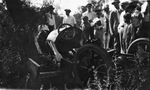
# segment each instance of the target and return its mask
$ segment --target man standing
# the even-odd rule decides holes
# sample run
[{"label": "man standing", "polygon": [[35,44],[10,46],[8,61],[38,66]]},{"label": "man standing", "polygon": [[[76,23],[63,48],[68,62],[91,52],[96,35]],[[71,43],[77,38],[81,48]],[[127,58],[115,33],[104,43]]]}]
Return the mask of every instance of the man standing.
[{"label": "man standing", "polygon": [[[95,18],[97,17],[96,13],[92,11],[92,5],[93,4],[89,3],[85,6],[87,7],[87,11],[82,14],[82,18],[86,16],[88,17],[89,23],[92,23],[94,18]],[[89,33],[90,31],[90,38],[93,39],[94,37],[94,29],[95,28],[91,27]],[[82,22],[83,24],[83,21]]]},{"label": "man standing", "polygon": [[[109,19],[109,27],[111,36],[110,40],[111,38],[110,42],[109,46],[110,44],[110,48],[115,48],[119,54],[120,52],[120,44],[118,30],[119,20],[120,16],[119,9],[119,5],[120,1],[118,0],[113,0],[112,3],[112,5],[116,8],[110,12]],[[113,46],[115,47],[112,47]]]},{"label": "man standing", "polygon": [[63,23],[65,23],[69,24],[73,26],[76,26],[76,21],[75,17],[70,15],[71,10],[69,9],[65,9],[66,15],[63,20]]},{"label": "man standing", "polygon": [[121,11],[120,18],[120,23],[118,28],[122,27],[121,26],[124,22],[124,16],[126,13],[126,9],[129,4],[129,2],[128,1],[124,1],[120,3],[121,9],[122,13]]},{"label": "man standing", "polygon": [[109,14],[110,10],[108,9],[110,9],[108,4],[105,4],[102,8],[105,20],[104,21],[104,28],[105,26],[104,30],[105,28],[104,33],[104,47],[105,49],[109,49],[109,42],[110,38],[109,25]]},{"label": "man standing", "polygon": [[122,42],[122,38],[124,30],[124,26],[125,22],[124,23],[125,19],[124,21],[124,16],[127,12],[126,11],[127,6],[129,6],[129,2],[128,1],[124,1],[120,3],[121,9],[122,11],[120,15],[120,22],[118,26],[118,30],[120,43],[121,53],[125,53],[123,51]]},{"label": "man standing", "polygon": [[55,17],[53,13],[54,8],[51,4],[48,8],[48,13],[46,13],[47,20],[47,24],[50,32],[54,30],[55,28],[56,30],[56,26]]},{"label": "man standing", "polygon": [[97,16],[98,17],[94,18],[93,22],[94,28],[94,33],[95,31],[94,35],[95,33],[95,38],[99,39],[101,41],[101,45],[104,49],[104,37],[105,25],[104,26],[105,21],[104,23],[105,19],[103,16],[102,11],[101,9],[99,9],[95,10],[95,11],[97,15]]},{"label": "man standing", "polygon": [[91,5],[90,3],[86,5],[87,9],[87,11],[82,14],[82,17],[87,16],[88,17],[90,22],[92,22],[95,17],[97,17],[96,13],[92,11],[92,3]]}]

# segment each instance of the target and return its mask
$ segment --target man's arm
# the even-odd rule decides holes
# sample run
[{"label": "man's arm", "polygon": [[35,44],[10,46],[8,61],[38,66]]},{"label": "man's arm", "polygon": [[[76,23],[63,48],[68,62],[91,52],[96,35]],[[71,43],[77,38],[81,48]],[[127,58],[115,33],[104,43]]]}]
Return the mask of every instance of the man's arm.
[{"label": "man's arm", "polygon": [[76,20],[74,16],[73,15],[73,21],[75,27],[76,25]]},{"label": "man's arm", "polygon": [[65,17],[63,17],[63,20],[62,22],[64,25],[65,21]]},{"label": "man's arm", "polygon": [[41,50],[37,39],[39,38],[39,34],[40,34],[39,32],[37,36],[34,36],[35,45],[39,54],[42,54],[42,51]]},{"label": "man's arm", "polygon": [[132,25],[133,24],[130,24],[129,29],[129,30],[131,34],[131,38],[129,42],[129,45],[135,38],[135,34],[136,34]]},{"label": "man's arm", "polygon": [[114,33],[113,27],[114,23],[113,25],[114,21],[114,12],[112,12],[114,11],[110,12],[109,19],[109,26],[110,34],[113,35]]},{"label": "man's arm", "polygon": [[56,29],[56,25],[55,16],[53,14],[54,18],[54,31]]}]

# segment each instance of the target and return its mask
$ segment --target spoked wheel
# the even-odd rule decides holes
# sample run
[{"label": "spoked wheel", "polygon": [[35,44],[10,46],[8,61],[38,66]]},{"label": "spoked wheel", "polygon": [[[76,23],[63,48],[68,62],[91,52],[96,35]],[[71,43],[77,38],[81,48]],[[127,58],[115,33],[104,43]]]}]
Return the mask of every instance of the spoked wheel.
[{"label": "spoked wheel", "polygon": [[[134,58],[137,63],[136,66],[135,70],[139,73],[135,75],[139,75],[139,78],[136,78],[139,80],[137,84],[138,87],[140,83],[140,86],[141,84],[140,90],[145,90],[150,88],[149,83],[150,85],[150,77],[149,79],[150,71],[150,40],[147,38],[141,38],[137,39],[130,44],[128,49],[127,52],[127,53],[135,55],[134,56]],[[140,74],[141,73],[143,74]]]},{"label": "spoked wheel", "polygon": [[145,51],[145,52],[150,53],[150,40],[147,38],[141,38],[137,39],[130,44],[127,50],[127,53],[132,54],[138,53],[137,52],[139,49],[140,48]]},{"label": "spoked wheel", "polygon": [[107,74],[107,70],[112,66],[111,64],[111,60],[107,54],[107,52],[105,50],[98,46],[93,44],[88,44],[80,48],[77,52],[76,57],[75,55],[75,60],[77,60],[77,71],[80,81],[83,85],[86,89],[86,87],[94,89],[99,88],[99,89],[104,87],[106,86]]},{"label": "spoked wheel", "polygon": [[[141,63],[145,66],[149,67],[148,63],[149,64],[150,64],[149,59],[150,61],[150,40],[147,38],[140,38],[138,39],[137,39],[130,44],[127,51],[128,54],[133,54],[134,55],[134,59],[139,63]],[[143,63],[144,62],[146,63]],[[148,65],[145,65],[146,64]]]},{"label": "spoked wheel", "polygon": [[72,27],[72,25],[65,23],[63,24],[61,24],[58,28],[58,33],[62,32],[61,31],[60,29],[64,27],[68,28]]}]

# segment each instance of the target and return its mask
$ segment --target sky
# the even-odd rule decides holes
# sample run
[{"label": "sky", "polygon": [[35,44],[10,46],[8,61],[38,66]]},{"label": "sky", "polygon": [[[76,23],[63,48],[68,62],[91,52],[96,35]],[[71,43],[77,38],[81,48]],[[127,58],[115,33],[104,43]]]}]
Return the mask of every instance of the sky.
[{"label": "sky", "polygon": [[[78,7],[81,6],[85,5],[89,2],[93,0],[45,0],[48,1],[54,1],[54,4],[56,4],[60,6],[62,10],[62,11],[59,12],[63,12],[65,8],[66,9],[71,9],[71,13],[74,14],[77,10]],[[43,1],[44,0],[31,0],[33,4],[34,2],[34,4],[39,6],[42,5]],[[119,0],[122,2],[123,1],[127,1],[125,0]],[[107,1],[111,2],[111,0],[109,0]]]},{"label": "sky", "polygon": [[77,8],[78,7],[82,5],[86,5],[87,1],[88,0],[61,0],[61,7],[66,8],[70,8],[72,10],[76,10]]},{"label": "sky", "polygon": [[78,7],[81,6],[82,6],[87,4],[87,0],[54,0],[56,1],[54,2],[58,1],[59,2],[60,1],[60,6],[62,10],[66,9],[70,9],[71,10],[71,14],[75,13],[76,12]]},{"label": "sky", "polygon": [[[71,10],[73,13],[76,12],[78,7],[84,5],[86,5],[88,2],[88,0],[54,0],[54,4],[56,4],[60,6],[62,10],[63,8],[63,10],[66,9],[71,9]],[[42,5],[43,1],[44,0],[31,0],[33,4],[38,6]],[[46,0],[48,1],[50,0]]]},{"label": "sky", "polygon": [[[54,1],[54,5],[55,4],[60,6],[62,11],[59,12],[63,13],[64,11],[64,9],[71,9],[71,14],[73,14],[78,10],[76,9],[80,6],[84,6],[89,2],[92,0],[45,0],[46,1],[50,2],[48,1]],[[42,4],[44,0],[31,0],[31,1],[33,4],[34,5],[38,6],[38,7],[42,6]],[[126,1],[124,0],[119,0],[122,1]],[[2,0],[0,0],[1,3]],[[110,1],[112,0],[108,0]]]}]

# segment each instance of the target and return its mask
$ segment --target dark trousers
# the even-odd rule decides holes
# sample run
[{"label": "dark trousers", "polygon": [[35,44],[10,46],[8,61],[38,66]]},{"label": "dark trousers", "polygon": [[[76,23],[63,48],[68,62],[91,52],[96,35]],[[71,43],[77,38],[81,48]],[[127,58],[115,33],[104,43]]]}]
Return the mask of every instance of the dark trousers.
[{"label": "dark trousers", "polygon": [[94,27],[90,27],[90,31],[89,29],[91,39],[94,39]]},{"label": "dark trousers", "polygon": [[90,39],[90,30],[84,30],[84,34],[87,41],[88,40]]},{"label": "dark trousers", "polygon": [[109,48],[112,49],[114,48],[114,36],[111,35],[110,38],[109,44]]},{"label": "dark trousers", "polygon": [[116,49],[119,54],[121,50],[119,37],[119,33],[117,33],[116,36],[111,36],[113,35],[110,36],[109,47],[111,49]]},{"label": "dark trousers", "polygon": [[142,26],[136,36],[138,37],[136,38],[146,37],[150,37],[150,22],[143,22]]}]

